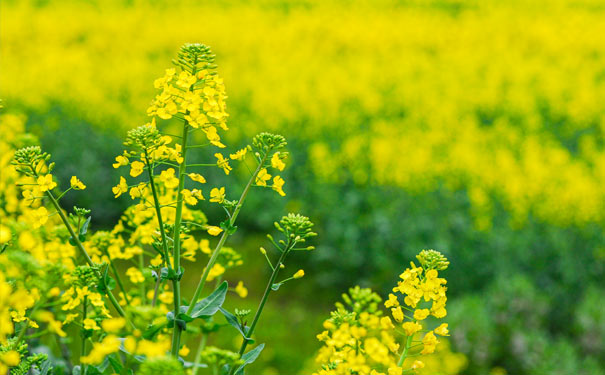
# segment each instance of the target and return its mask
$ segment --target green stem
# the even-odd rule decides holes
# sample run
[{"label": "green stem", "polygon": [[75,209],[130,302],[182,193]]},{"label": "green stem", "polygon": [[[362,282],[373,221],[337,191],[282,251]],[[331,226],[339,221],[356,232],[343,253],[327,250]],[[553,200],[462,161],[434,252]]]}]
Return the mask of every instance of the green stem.
[{"label": "green stem", "polygon": [[398,361],[397,365],[400,367],[404,364],[403,363],[407,357],[407,354],[410,348],[413,338],[413,336],[411,335],[407,337],[405,346],[401,355]]},{"label": "green stem", "polygon": [[[83,333],[82,335],[81,346],[80,365],[82,369],[82,374],[86,374],[86,365],[81,363],[82,357],[86,356],[86,337]],[[85,296],[83,300],[83,311],[82,322],[82,326],[84,326],[84,321],[86,320],[87,316],[87,297]]]},{"label": "green stem", "polygon": [[[286,247],[282,253],[277,264],[274,269],[267,285],[256,312],[247,334],[248,339],[252,337],[254,330],[259,320],[259,319],[272,288],[271,288],[276,279],[280,269],[281,263],[282,265],[289,251],[289,247]],[[248,344],[248,340],[244,340],[240,348],[239,353],[240,356],[243,355]],[[232,372],[236,369],[233,369],[232,371]]]},{"label": "green stem", "polygon": [[[226,229],[223,233],[208,262],[191,300],[187,313],[190,314],[195,304],[199,300],[208,276],[216,261],[229,234]],[[267,153],[260,162],[244,189],[242,193],[235,209],[230,219],[229,224],[230,227],[234,226],[236,220],[245,199],[251,187],[253,182],[266,161]]]},{"label": "green stem", "polygon": [[130,301],[127,293],[120,276],[119,275],[115,266],[115,264],[111,258],[107,250],[104,252],[109,260],[109,263],[118,284],[118,285],[124,296],[124,298],[127,304],[130,305]]},{"label": "green stem", "polygon": [[168,251],[168,244],[162,218],[160,204],[154,180],[153,172],[151,164],[148,155],[147,150],[145,150],[145,159],[147,166],[148,173],[153,197],[155,206],[156,213],[159,229],[161,234],[162,242],[164,253],[165,260],[170,268],[170,259]]},{"label": "green stem", "polygon": [[[186,170],[187,152],[188,127],[188,122],[185,120],[183,128],[182,161],[179,168],[179,183],[177,193],[177,204],[175,216],[173,242],[174,240],[173,252],[174,270],[178,273],[180,273],[180,238],[183,204],[183,200],[182,191],[184,187],[184,183]],[[173,280],[174,306],[174,313],[175,319],[178,317],[181,301],[180,280],[177,278]],[[175,323],[173,333],[172,348],[171,352],[174,357],[177,357],[180,345],[180,340],[182,329],[178,324]]]},{"label": "green stem", "polygon": [[[89,266],[94,267],[95,265],[81,242],[78,237],[65,214],[62,210],[59,204],[54,197],[49,189],[46,193],[62,220],[73,240],[80,252],[84,257],[86,261]],[[134,326],[127,316],[125,312],[119,304],[115,297],[109,289],[105,287],[105,292],[108,298],[120,316],[124,317],[128,323],[134,327]],[[97,270],[96,275],[99,279],[102,279],[102,275]]]},{"label": "green stem", "polygon": [[192,372],[192,375],[197,375],[198,370],[201,359],[201,355],[206,344],[207,338],[207,334],[203,333],[196,354]]}]

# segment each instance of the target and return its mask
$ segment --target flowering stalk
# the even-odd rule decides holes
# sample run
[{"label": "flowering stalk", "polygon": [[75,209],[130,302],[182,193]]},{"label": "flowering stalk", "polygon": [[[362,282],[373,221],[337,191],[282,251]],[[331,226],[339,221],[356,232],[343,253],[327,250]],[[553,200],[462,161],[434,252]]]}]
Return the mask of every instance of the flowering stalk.
[{"label": "flowering stalk", "polygon": [[155,207],[157,220],[161,235],[165,261],[166,261],[170,268],[170,260],[168,252],[168,245],[162,218],[161,211],[160,203],[155,184],[152,165],[149,159],[148,151],[145,148],[145,160],[148,172],[149,179]]},{"label": "flowering stalk", "polygon": [[[50,190],[46,190],[46,194],[52,203],[56,210],[71,236],[76,246],[83,255],[88,265],[94,268],[94,263],[78,237],[56,199],[54,197]],[[109,288],[105,287],[104,292],[113,306],[121,317],[125,318],[128,323],[134,327],[132,323],[125,312],[119,304],[117,300]],[[97,277],[102,281],[102,276],[98,270],[95,271]],[[36,170],[32,168],[35,176],[37,176]]]},{"label": "flowering stalk", "polygon": [[[187,120],[185,119],[183,129],[182,144],[182,160],[179,167],[179,183],[177,193],[177,204],[175,218],[173,241],[173,250],[174,270],[180,275],[181,271],[180,260],[180,238],[183,203],[183,196],[182,191],[184,187],[184,180],[186,171],[187,149],[187,143],[189,128]],[[174,317],[178,316],[179,312],[181,299],[180,282],[181,277],[176,277],[173,281],[174,305]],[[180,340],[182,328],[179,324],[174,324],[173,337],[171,352],[173,356],[177,357],[180,346]],[[195,69],[193,73],[195,76]]]},{"label": "flowering stalk", "polygon": [[[275,222],[275,227],[286,236],[286,241],[280,240],[279,243],[283,245],[283,248],[276,243],[270,235],[267,236],[281,254],[278,261],[274,267],[269,260],[272,272],[249,329],[245,331],[247,339],[252,337],[270,293],[273,290],[277,290],[283,283],[292,279],[298,279],[304,275],[304,271],[300,270],[292,277],[282,281],[276,284],[275,282],[280,270],[283,266],[285,260],[289,253],[294,250],[312,250],[314,247],[309,247],[300,249],[295,247],[297,244],[305,242],[307,238],[317,235],[311,229],[313,225],[307,217],[301,215],[289,214],[281,219],[279,223]],[[244,354],[250,340],[244,339],[238,353],[240,357]],[[232,367],[230,374],[234,374],[237,367]],[[261,248],[261,251],[265,256],[267,251]]]},{"label": "flowering stalk", "polygon": [[[230,234],[228,230],[225,230],[222,235],[209,260],[204,270],[200,280],[197,286],[186,314],[190,314],[192,311],[196,302],[198,301],[200,297],[210,272],[217,260],[221,250],[222,249],[227,238]],[[259,164],[242,192],[235,209],[229,220],[229,227],[233,227],[235,223],[244,201],[249,191],[259,172],[266,161],[267,155],[265,155]]]}]

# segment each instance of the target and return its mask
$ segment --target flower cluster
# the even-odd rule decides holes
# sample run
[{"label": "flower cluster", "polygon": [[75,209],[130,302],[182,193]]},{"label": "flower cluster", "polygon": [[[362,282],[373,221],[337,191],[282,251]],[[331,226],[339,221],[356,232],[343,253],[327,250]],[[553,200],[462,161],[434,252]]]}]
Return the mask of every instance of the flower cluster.
[{"label": "flower cluster", "polygon": [[[323,365],[314,375],[350,375],[355,374],[378,375],[400,375],[425,368],[425,363],[416,357],[424,356],[434,353],[439,341],[436,336],[449,336],[446,322],[431,330],[426,329],[428,317],[443,318],[446,314],[445,306],[446,298],[446,280],[438,277],[438,271],[445,270],[449,263],[443,255],[433,250],[423,250],[417,257],[422,266],[418,267],[414,263],[400,275],[401,282],[392,290],[403,298],[403,306],[396,294],[390,294],[384,306],[390,309],[392,318],[384,315],[378,306],[383,300],[369,289],[354,288],[342,297],[346,304],[337,303],[337,309],[324,324],[325,331],[317,336],[323,345],[315,359]],[[427,308],[421,306],[429,302],[433,303]],[[465,363],[459,361],[460,367]]]}]

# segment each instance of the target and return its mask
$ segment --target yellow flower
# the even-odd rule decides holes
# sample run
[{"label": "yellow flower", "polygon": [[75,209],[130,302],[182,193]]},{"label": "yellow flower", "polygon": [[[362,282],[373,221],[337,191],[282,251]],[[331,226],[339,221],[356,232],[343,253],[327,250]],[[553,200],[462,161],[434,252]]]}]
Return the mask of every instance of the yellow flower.
[{"label": "yellow flower", "polygon": [[304,270],[301,269],[297,271],[293,276],[294,279],[298,279],[303,277],[305,275]]},{"label": "yellow flower", "polygon": [[191,191],[187,189],[183,189],[182,192],[183,199],[186,204],[191,205],[196,205],[198,201],[196,197],[194,197],[192,192]]},{"label": "yellow flower", "polygon": [[40,189],[40,191],[44,192],[50,190],[51,190],[57,186],[57,185],[53,180],[53,176],[50,174],[48,174],[44,176],[39,176],[37,180],[37,183]]},{"label": "yellow flower", "polygon": [[247,289],[244,285],[242,281],[239,281],[236,287],[235,288],[235,292],[242,298],[246,298],[248,294],[248,290]]},{"label": "yellow flower", "polygon": [[20,364],[20,356],[18,352],[14,350],[12,350],[1,354],[1,359],[3,363],[10,367],[14,367]]},{"label": "yellow flower", "polygon": [[411,368],[414,370],[421,369],[425,367],[425,365],[422,361],[418,360],[415,360],[412,365]]},{"label": "yellow flower", "polygon": [[208,226],[207,230],[208,234],[212,235],[213,236],[217,236],[224,230],[219,227],[215,226]]},{"label": "yellow flower", "polygon": [[426,334],[422,340],[423,346],[424,344],[423,351],[422,349],[421,354],[430,354],[434,352],[435,348],[438,343],[438,341],[436,337],[432,331],[431,331]]},{"label": "yellow flower", "polygon": [[272,176],[268,173],[266,168],[264,168],[260,170],[256,178],[256,184],[260,186],[267,186],[266,181],[268,181],[271,177]]},{"label": "yellow flower", "polygon": [[443,323],[435,329],[434,330],[435,334],[442,336],[449,336],[448,324],[447,323]]},{"label": "yellow flower", "polygon": [[193,181],[201,183],[206,183],[206,179],[201,175],[196,173],[189,173],[188,175]]},{"label": "yellow flower", "polygon": [[286,195],[282,188],[285,182],[280,176],[276,176],[273,178],[273,182],[272,189],[276,191],[280,196],[284,196]]},{"label": "yellow flower", "polygon": [[201,239],[203,240],[200,240],[199,247],[201,252],[207,254],[211,254],[211,249],[209,245],[209,240],[205,239]]},{"label": "yellow flower", "polygon": [[395,321],[400,322],[402,322],[404,319],[404,314],[400,306],[398,306],[396,307],[391,309],[391,312]]},{"label": "yellow flower", "polygon": [[422,329],[421,325],[415,322],[407,322],[403,323],[402,328],[404,329],[406,336],[413,336],[414,334]]},{"label": "yellow flower", "polygon": [[183,347],[179,350],[179,354],[181,357],[185,357],[186,356],[190,353],[190,349],[185,345],[183,345]]},{"label": "yellow flower", "polygon": [[386,308],[395,307],[399,306],[399,303],[397,298],[393,293],[389,294],[388,299],[384,304]]},{"label": "yellow flower", "polygon": [[220,189],[216,188],[213,188],[210,193],[210,202],[222,203],[225,199],[225,187],[221,187]]},{"label": "yellow flower", "polygon": [[388,375],[402,375],[403,371],[404,370],[400,367],[391,367],[389,368],[388,369]]},{"label": "yellow flower", "polygon": [[144,277],[142,273],[138,268],[134,267],[130,267],[126,272],[126,274],[130,279],[132,283],[140,283],[144,282]]},{"label": "yellow flower", "polygon": [[131,165],[130,176],[135,177],[136,177],[143,173],[143,172],[145,165],[145,164],[139,161],[135,161],[131,163]]},{"label": "yellow flower", "polygon": [[113,167],[117,169],[118,168],[121,166],[123,166],[128,165],[129,161],[127,157],[120,155],[115,158],[116,162],[113,165]]},{"label": "yellow flower", "polygon": [[99,330],[100,328],[95,320],[91,319],[92,318],[88,318],[83,320],[83,328],[86,330]]},{"label": "yellow flower", "polygon": [[160,175],[159,180],[164,183],[164,185],[168,188],[176,188],[179,184],[179,179],[175,177],[175,171],[173,168],[169,168],[169,169],[162,171]]},{"label": "yellow flower", "polygon": [[120,317],[115,317],[117,318],[113,318],[107,319],[102,321],[101,325],[104,331],[109,333],[113,333],[117,332],[124,327],[126,322],[124,318]]},{"label": "yellow flower", "polygon": [[76,190],[83,190],[87,187],[75,176],[72,176],[70,180],[70,187]]},{"label": "yellow flower", "polygon": [[221,275],[225,272],[225,269],[221,264],[217,263],[212,267],[208,275],[207,281],[211,281],[215,279],[217,277]]},{"label": "yellow flower", "polygon": [[419,309],[414,311],[414,319],[419,320],[423,320],[427,318],[429,316],[430,312],[428,309]]},{"label": "yellow flower", "polygon": [[8,242],[11,240],[12,236],[11,232],[9,228],[3,225],[0,225],[0,244],[3,244]]},{"label": "yellow flower", "polygon": [[277,153],[274,153],[271,159],[271,165],[272,167],[282,172],[285,167],[285,163],[281,160],[280,155],[279,157],[280,152],[275,152]]},{"label": "yellow flower", "polygon": [[247,154],[248,149],[246,148],[244,148],[239,150],[234,154],[230,154],[230,158],[234,160],[242,160],[244,159],[246,154]]},{"label": "yellow flower", "polygon": [[32,217],[34,221],[33,226],[34,228],[38,228],[43,225],[48,221],[48,213],[47,209],[43,206],[42,206],[37,209],[32,211]]},{"label": "yellow flower", "polygon": [[214,155],[217,159],[217,165],[218,167],[223,169],[226,175],[230,175],[229,174],[232,169],[229,165],[229,163],[228,159],[225,159],[223,155],[220,153],[215,153]]},{"label": "yellow flower", "polygon": [[128,190],[128,186],[124,177],[120,176],[120,183],[112,188],[112,192],[114,193],[114,197],[117,198],[122,194],[127,192]]}]

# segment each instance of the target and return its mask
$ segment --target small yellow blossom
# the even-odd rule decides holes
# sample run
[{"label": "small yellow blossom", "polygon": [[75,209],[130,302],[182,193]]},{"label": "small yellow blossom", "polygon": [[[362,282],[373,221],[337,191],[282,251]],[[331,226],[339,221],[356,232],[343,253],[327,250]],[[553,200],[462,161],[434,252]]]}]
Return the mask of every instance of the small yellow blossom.
[{"label": "small yellow blossom", "polygon": [[99,330],[100,328],[95,320],[91,319],[92,318],[88,318],[83,320],[83,328],[87,330]]},{"label": "small yellow blossom", "polygon": [[37,209],[32,211],[32,217],[34,221],[33,226],[34,228],[38,228],[45,224],[48,220],[48,213],[47,209],[43,206],[42,206]]},{"label": "small yellow blossom", "polygon": [[117,198],[122,194],[127,192],[128,190],[128,186],[124,177],[120,176],[120,183],[112,188],[112,192],[114,193],[114,197]]},{"label": "small yellow blossom", "polygon": [[434,333],[441,336],[449,336],[448,324],[446,323],[442,323],[441,325],[434,329]]},{"label": "small yellow blossom", "polygon": [[164,183],[165,186],[170,189],[171,188],[176,188],[179,184],[179,179],[175,177],[175,170],[172,168],[168,168],[170,169],[165,170],[160,173],[159,180]]},{"label": "small yellow blossom", "polygon": [[266,168],[262,168],[258,173],[255,183],[260,186],[265,186],[268,184],[266,183],[271,177],[272,176],[268,173]]},{"label": "small yellow blossom", "polygon": [[130,176],[135,177],[136,177],[142,174],[144,170],[145,166],[145,164],[139,161],[135,161],[131,163],[131,165]]},{"label": "small yellow blossom", "polygon": [[223,155],[220,153],[215,153],[214,155],[217,159],[217,165],[218,167],[223,169],[226,175],[230,175],[229,174],[232,169],[229,164],[229,163],[228,159],[225,159]]},{"label": "small yellow blossom", "polygon": [[224,230],[219,227],[215,226],[208,226],[207,230],[208,234],[212,235],[213,236],[217,236]]},{"label": "small yellow blossom", "polygon": [[230,158],[233,160],[242,160],[244,159],[246,154],[247,154],[248,149],[246,148],[244,148],[239,150],[234,154],[230,154]]},{"label": "small yellow blossom", "polygon": [[418,360],[415,360],[412,365],[411,368],[414,370],[421,369],[425,367],[425,365],[422,361]]},{"label": "small yellow blossom", "polygon": [[120,155],[115,158],[116,162],[113,164],[113,168],[119,168],[120,166],[124,166],[128,165],[129,161],[127,157]]},{"label": "small yellow blossom", "polygon": [[210,202],[222,203],[225,199],[225,187],[221,187],[220,189],[218,188],[213,188],[210,193]]},{"label": "small yellow blossom", "polygon": [[37,180],[37,183],[41,192],[43,192],[51,190],[57,186],[57,185],[53,180],[53,176],[50,174],[48,174],[44,176],[39,176]]},{"label": "small yellow blossom", "polygon": [[391,311],[392,314],[394,319],[398,322],[402,322],[404,319],[404,314],[400,306],[394,308],[392,308]]},{"label": "small yellow blossom", "polygon": [[104,320],[100,323],[104,331],[110,333],[115,333],[117,332],[124,327],[126,322],[124,318],[120,317],[115,317],[117,318],[112,318]]},{"label": "small yellow blossom", "polygon": [[297,271],[293,276],[294,279],[298,279],[303,277],[305,275],[304,270],[301,269]]},{"label": "small yellow blossom", "polygon": [[189,173],[188,175],[193,181],[201,183],[206,183],[206,179],[201,175],[196,173]]},{"label": "small yellow blossom", "polygon": [[414,319],[418,320],[422,320],[426,319],[429,315],[430,313],[428,309],[419,309],[414,311]]},{"label": "small yellow blossom", "polygon": [[130,267],[126,272],[126,274],[130,279],[132,283],[140,283],[144,282],[144,277],[142,273],[138,268],[134,267]]},{"label": "small yellow blossom", "polygon": [[79,180],[76,176],[72,176],[70,180],[70,186],[75,190],[83,190],[86,188],[86,184],[85,186],[82,181]]},{"label": "small yellow blossom", "polygon": [[185,357],[186,356],[190,353],[190,349],[185,345],[183,345],[183,347],[179,350],[179,354],[181,357]]},{"label": "small yellow blossom", "polygon": [[422,329],[421,325],[415,322],[407,322],[403,323],[402,328],[404,329],[406,336],[413,336],[414,334]]},{"label": "small yellow blossom", "polygon": [[271,165],[272,167],[282,172],[285,167],[285,163],[281,160],[280,156],[280,152],[275,152],[277,153],[274,153],[271,159]]},{"label": "small yellow blossom", "polygon": [[248,290],[247,289],[244,285],[242,281],[239,281],[234,290],[241,298],[246,298],[248,294]]},{"label": "small yellow blossom", "polygon": [[283,186],[285,182],[280,176],[276,176],[273,178],[273,182],[272,189],[276,191],[280,196],[284,196],[286,195],[284,191],[283,190]]}]

